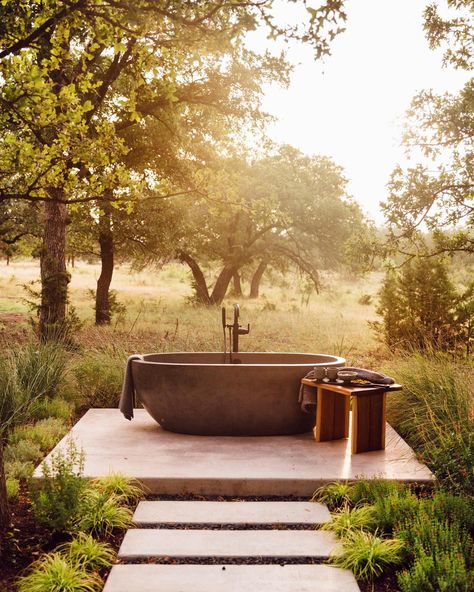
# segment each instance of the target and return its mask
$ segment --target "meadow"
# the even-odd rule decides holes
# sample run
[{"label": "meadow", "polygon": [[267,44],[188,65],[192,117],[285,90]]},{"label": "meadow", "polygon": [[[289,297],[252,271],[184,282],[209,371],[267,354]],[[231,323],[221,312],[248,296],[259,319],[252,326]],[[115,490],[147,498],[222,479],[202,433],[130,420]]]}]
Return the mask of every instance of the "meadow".
[{"label": "meadow", "polygon": [[[376,308],[377,294],[382,275],[379,271],[355,278],[333,273],[323,274],[323,287],[320,293],[308,292],[307,285],[295,273],[284,276],[274,273],[264,278],[258,300],[228,297],[225,302],[230,316],[233,302],[241,303],[241,324],[251,323],[251,333],[241,339],[241,351],[285,351],[322,352],[346,357],[351,364],[367,364],[384,357],[385,352],[367,322],[377,320]],[[77,336],[78,342],[87,349],[115,348],[124,354],[155,351],[221,351],[223,347],[220,307],[199,306],[192,303],[191,280],[185,266],[172,262],[160,269],[132,270],[126,265],[117,266],[112,285],[122,309],[115,316],[110,327],[94,327],[93,292],[100,271],[98,265],[79,261],[71,271],[70,300],[84,326]],[[28,330],[27,318],[32,315],[26,301],[28,297],[23,286],[39,278],[39,265],[37,261],[19,260],[0,267],[0,329],[5,339],[11,339],[11,330],[24,335]]]}]

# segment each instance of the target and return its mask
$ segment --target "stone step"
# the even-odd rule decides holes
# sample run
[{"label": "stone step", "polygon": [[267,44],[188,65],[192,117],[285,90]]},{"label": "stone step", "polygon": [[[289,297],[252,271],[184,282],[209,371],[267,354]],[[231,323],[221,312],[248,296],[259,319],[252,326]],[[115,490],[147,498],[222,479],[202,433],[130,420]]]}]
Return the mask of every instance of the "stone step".
[{"label": "stone step", "polygon": [[284,502],[280,501],[272,502],[268,501],[260,502],[243,501],[233,502],[207,501],[141,501],[136,509],[134,516],[134,523],[139,526],[144,525],[152,526],[158,524],[225,524],[229,525],[244,524],[286,525],[303,524],[320,525],[330,521],[330,513],[326,506],[320,503],[304,502]]},{"label": "stone step", "polygon": [[166,557],[175,558],[184,557],[188,558],[211,557],[219,558],[272,557],[309,557],[322,560],[338,550],[338,544],[333,534],[329,532],[308,530],[196,530],[174,529],[128,529],[120,547],[118,555],[121,560],[129,560]]},{"label": "stone step", "polygon": [[118,565],[113,567],[108,578],[103,592],[224,592],[291,592],[361,592],[351,571],[324,565],[215,565],[143,565]]}]

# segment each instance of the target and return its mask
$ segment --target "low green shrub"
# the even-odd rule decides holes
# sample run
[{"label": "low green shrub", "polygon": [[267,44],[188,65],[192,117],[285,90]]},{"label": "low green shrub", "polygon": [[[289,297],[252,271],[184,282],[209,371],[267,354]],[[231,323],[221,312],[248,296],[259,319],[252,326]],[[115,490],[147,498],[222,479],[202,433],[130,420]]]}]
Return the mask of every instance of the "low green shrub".
[{"label": "low green shrub", "polygon": [[31,566],[28,574],[19,578],[18,583],[18,592],[97,592],[102,589],[102,581],[95,573],[88,573],[80,563],[73,562],[69,562],[65,557],[58,553],[52,553],[44,556]]},{"label": "low green shrub", "polygon": [[395,539],[385,539],[380,537],[373,533],[362,531],[353,530],[347,532],[342,541],[342,553],[331,558],[332,562],[336,565],[343,568],[352,570],[356,578],[362,580],[371,580],[380,576],[385,569],[397,566],[403,561],[403,541]]},{"label": "low green shrub", "polygon": [[473,589],[474,579],[474,543],[468,532],[457,522],[442,521],[434,518],[423,511],[411,522],[407,522],[402,526],[397,534],[407,545],[412,556],[412,564],[410,568],[401,572],[398,576],[398,582],[403,592],[414,592],[419,590],[437,592],[468,592]]},{"label": "low green shrub", "polygon": [[386,532],[392,532],[395,527],[403,521],[412,519],[417,513],[420,507],[420,500],[408,489],[401,489],[390,492],[375,499],[373,506],[376,517],[376,521],[379,528]]},{"label": "low green shrub", "polygon": [[101,568],[107,568],[111,566],[115,558],[115,552],[109,544],[96,541],[90,534],[82,533],[78,533],[71,541],[62,545],[55,550],[62,555],[71,563],[80,565],[87,570],[95,571]]},{"label": "low green shrub", "polygon": [[465,493],[474,492],[474,471],[471,469],[474,465],[474,430],[462,432],[449,432],[445,434],[439,434],[435,445],[431,446],[426,446],[423,453],[423,458],[440,481],[451,491],[461,493]]},{"label": "low green shrub", "polygon": [[359,480],[353,483],[348,496],[350,501],[353,505],[366,504],[372,504],[381,498],[391,494],[397,495],[404,487],[403,485],[397,482],[383,479],[368,479],[366,480]]},{"label": "low green shrub", "polygon": [[350,502],[350,496],[353,486],[346,482],[333,482],[335,483],[330,483],[317,489],[314,493],[311,501],[317,501],[326,504],[331,511],[341,506]]},{"label": "low green shrub", "polygon": [[107,537],[116,529],[128,529],[132,523],[133,512],[129,508],[122,505],[120,500],[117,496],[90,488],[84,491],[82,500],[83,506],[83,512],[77,518],[74,529],[87,532],[100,536]]},{"label": "low green shrub", "polygon": [[68,427],[63,420],[53,417],[41,420],[33,425],[26,425],[17,427],[9,436],[9,441],[10,445],[17,445],[22,441],[28,440],[40,447],[41,451],[46,452],[53,448],[62,437],[66,434]]},{"label": "low green shrub", "polygon": [[5,462],[30,462],[35,463],[43,457],[42,451],[39,445],[31,440],[21,440],[14,444],[10,444],[5,447]]},{"label": "low green shrub", "polygon": [[81,513],[83,492],[85,488],[85,483],[82,476],[84,461],[84,455],[82,451],[78,451],[73,440],[69,440],[66,452],[59,451],[52,455],[49,462],[44,462],[42,466],[42,480],[41,484],[34,486],[31,492],[34,512],[39,522],[59,531],[64,531],[73,529]]},{"label": "low green shrub", "polygon": [[112,474],[95,479],[92,484],[93,489],[103,493],[116,496],[123,504],[134,504],[144,497],[143,489],[138,480],[126,476],[118,473],[110,473]]},{"label": "low green shrub", "polygon": [[32,462],[18,461],[10,461],[12,462],[5,461],[5,473],[7,477],[22,480],[26,480],[30,479],[34,471],[35,466]]},{"label": "low green shrub", "polygon": [[94,353],[82,358],[73,368],[73,372],[77,382],[77,389],[82,403],[91,407],[116,407],[118,403],[122,385],[124,370],[124,359],[119,360],[99,352]]},{"label": "low green shrub", "polygon": [[20,488],[20,483],[18,479],[9,477],[6,480],[6,485],[7,499],[10,500],[14,500],[18,497]]},{"label": "low green shrub", "polygon": [[65,399],[61,396],[57,396],[50,399],[43,399],[37,402],[32,410],[32,417],[37,420],[41,420],[51,418],[56,418],[65,421],[69,420],[73,411],[73,404]]},{"label": "low green shrub", "polygon": [[345,537],[349,531],[359,530],[372,531],[376,529],[377,525],[376,520],[377,516],[373,506],[361,506],[352,509],[346,506],[332,513],[332,521],[324,524],[322,530],[329,530],[335,533],[339,537]]}]

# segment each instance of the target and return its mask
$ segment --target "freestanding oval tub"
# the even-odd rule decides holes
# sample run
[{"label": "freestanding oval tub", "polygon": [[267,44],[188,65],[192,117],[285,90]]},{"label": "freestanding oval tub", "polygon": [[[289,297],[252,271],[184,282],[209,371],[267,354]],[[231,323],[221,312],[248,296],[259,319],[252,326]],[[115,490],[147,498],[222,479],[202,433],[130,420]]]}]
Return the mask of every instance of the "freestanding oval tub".
[{"label": "freestanding oval tub", "polygon": [[132,373],[135,390],[145,409],[164,429],[175,432],[198,435],[245,436],[287,435],[309,432],[315,425],[315,413],[303,413],[298,400],[300,381],[314,366],[344,366],[344,358],[321,354],[291,353],[233,353],[233,363],[224,363],[224,353],[161,353],[143,355],[143,360],[132,360]]}]

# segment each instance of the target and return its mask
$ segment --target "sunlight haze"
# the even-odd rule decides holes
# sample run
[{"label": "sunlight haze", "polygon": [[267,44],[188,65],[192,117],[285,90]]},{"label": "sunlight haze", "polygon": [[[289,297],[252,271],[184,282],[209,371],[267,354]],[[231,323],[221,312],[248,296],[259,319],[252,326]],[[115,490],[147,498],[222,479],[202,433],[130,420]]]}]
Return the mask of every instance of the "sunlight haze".
[{"label": "sunlight haze", "polygon": [[[442,51],[430,51],[423,29],[423,13],[428,0],[353,0],[347,3],[347,30],[335,39],[332,46],[332,55],[322,63],[314,60],[311,48],[293,45],[287,55],[295,66],[289,89],[282,89],[272,84],[265,89],[264,108],[279,120],[269,127],[269,136],[276,141],[290,144],[309,154],[324,154],[330,156],[343,167],[350,182],[349,191],[362,206],[366,213],[380,225],[384,220],[378,203],[386,198],[386,184],[396,164],[404,162],[404,152],[400,144],[403,116],[413,96],[420,90],[431,88],[439,92],[457,92],[469,78],[469,73],[442,67]],[[260,48],[275,45],[263,39],[262,33],[256,33],[251,40],[251,45]],[[280,10],[286,12],[295,10],[289,3],[282,3]]]}]

